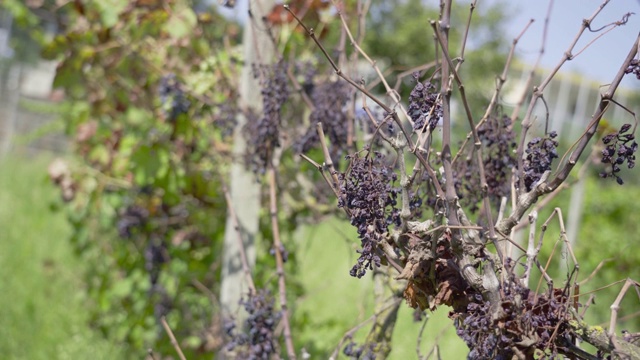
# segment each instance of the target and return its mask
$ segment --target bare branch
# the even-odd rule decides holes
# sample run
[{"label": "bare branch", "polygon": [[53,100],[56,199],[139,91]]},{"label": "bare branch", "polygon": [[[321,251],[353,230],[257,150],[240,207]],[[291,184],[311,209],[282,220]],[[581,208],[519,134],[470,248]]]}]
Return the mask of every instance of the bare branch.
[{"label": "bare branch", "polygon": [[166,320],[165,316],[161,316],[161,323],[165,331],[169,337],[172,344],[179,357],[180,360],[186,360],[186,358],[182,350]]},{"label": "bare branch", "polygon": [[625,282],[620,292],[611,306],[611,315],[609,327],[609,336],[615,336],[615,330],[618,312],[620,308],[620,304],[626,293],[632,285],[635,287],[637,292],[640,285],[638,282],[628,278]]},{"label": "bare branch", "polygon": [[278,212],[276,190],[276,171],[272,163],[269,169],[270,201],[270,214],[272,226],[274,251],[275,255],[278,279],[280,302],[284,330],[285,342],[289,359],[296,360],[296,355],[291,334],[286,294],[286,289],[283,254],[284,248],[280,238],[278,219]]}]

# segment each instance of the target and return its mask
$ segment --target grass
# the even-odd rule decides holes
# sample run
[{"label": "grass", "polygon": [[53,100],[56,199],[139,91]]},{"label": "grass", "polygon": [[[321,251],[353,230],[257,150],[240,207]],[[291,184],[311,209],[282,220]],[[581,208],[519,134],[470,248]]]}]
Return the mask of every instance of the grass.
[{"label": "grass", "polygon": [[62,213],[50,210],[51,204],[59,202],[59,193],[46,179],[47,157],[27,158],[12,155],[0,162],[0,277],[0,354],[2,359],[116,359],[120,357],[116,348],[107,342],[97,333],[88,327],[82,279],[83,264],[74,255],[68,240],[71,231]]},{"label": "grass", "polygon": [[[297,321],[305,323],[305,331],[298,335],[298,343],[310,353],[312,359],[327,359],[346,331],[370,317],[374,312],[373,286],[370,274],[360,279],[350,277],[348,271],[358,258],[353,245],[357,236],[350,225],[343,221],[331,220],[303,230],[296,237],[301,241],[299,252],[300,275],[306,290],[306,297],[297,301],[294,315]],[[457,336],[451,322],[446,316],[450,308],[444,307],[429,315],[421,343],[421,354],[424,355],[430,351],[435,343],[435,339],[440,336],[438,343],[441,358],[454,359],[465,359],[468,352],[466,345]],[[422,324],[413,322],[413,310],[402,303],[393,337],[393,349],[388,359],[417,359],[417,340]],[[371,327],[365,325],[358,333],[355,340],[363,340]]]}]

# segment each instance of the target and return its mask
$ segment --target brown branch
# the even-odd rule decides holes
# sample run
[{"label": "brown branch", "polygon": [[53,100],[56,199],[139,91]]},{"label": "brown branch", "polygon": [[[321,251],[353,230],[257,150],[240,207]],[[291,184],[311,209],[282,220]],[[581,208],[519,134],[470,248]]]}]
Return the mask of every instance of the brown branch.
[{"label": "brown branch", "polygon": [[592,279],[606,263],[614,260],[614,258],[606,258],[608,259],[603,259],[596,267],[589,276],[588,276],[583,280],[578,283],[579,287],[583,285]]},{"label": "brown branch", "polygon": [[285,342],[289,359],[296,360],[296,354],[292,339],[289,318],[289,314],[287,304],[284,265],[283,255],[280,249],[284,249],[280,237],[278,218],[278,212],[276,190],[276,171],[272,163],[269,169],[270,201],[270,214],[272,226],[274,251],[276,262],[282,318],[284,329]]},{"label": "brown branch", "polygon": [[570,309],[574,316],[574,320],[570,320],[567,324],[574,334],[581,338],[584,341],[607,353],[614,353],[620,355],[628,356],[627,359],[640,359],[640,347],[626,341],[619,341],[615,335],[611,336],[602,328],[597,326],[590,326],[586,323],[580,320],[579,317],[574,309]]},{"label": "brown branch", "polygon": [[[488,186],[485,173],[482,151],[482,143],[478,135],[467,99],[464,84],[458,72],[451,59],[443,36],[444,32],[436,22],[432,21],[431,25],[434,29],[436,37],[441,47],[444,57],[450,68],[454,78],[458,85],[458,89],[460,93],[465,111],[474,140],[474,152],[476,155],[476,160],[479,171],[480,183],[483,201],[483,209],[489,225],[489,237],[494,245],[500,259],[504,261],[503,255],[505,249],[501,249],[497,241],[497,237],[495,232],[492,212],[488,192]],[[446,181],[454,181],[452,177]],[[444,72],[443,77],[444,80]]]},{"label": "brown branch", "polygon": [[615,333],[615,329],[617,320],[617,315],[620,308],[620,304],[626,293],[632,285],[634,286],[638,292],[638,287],[640,287],[640,283],[637,282],[631,279],[627,278],[620,292],[613,303],[610,308],[611,310],[611,315],[609,327],[609,335],[614,337]]},{"label": "brown branch", "polygon": [[162,326],[169,337],[171,342],[180,359],[181,360],[186,360],[186,358],[179,345],[175,337],[166,320],[165,316],[162,316],[161,319]]}]

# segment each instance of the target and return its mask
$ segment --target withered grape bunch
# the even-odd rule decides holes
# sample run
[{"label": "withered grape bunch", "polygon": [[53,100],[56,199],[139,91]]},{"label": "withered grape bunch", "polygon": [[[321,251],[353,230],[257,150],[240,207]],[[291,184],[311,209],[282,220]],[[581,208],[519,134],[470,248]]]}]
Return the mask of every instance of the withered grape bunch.
[{"label": "withered grape bunch", "polygon": [[[515,134],[510,127],[512,120],[507,116],[491,117],[476,130],[483,145],[483,163],[489,198],[493,201],[499,203],[501,197],[509,195],[510,190],[510,176],[511,170],[516,164],[516,159],[513,150],[516,146],[515,139]],[[482,198],[481,182],[476,157],[470,156],[465,160],[455,162],[455,173],[465,176],[456,176],[456,189],[460,195],[462,205],[469,206],[472,213],[478,210],[477,204]]]},{"label": "withered grape bunch", "polygon": [[[457,334],[467,345],[470,351],[467,358],[471,360],[490,359],[511,359],[515,357],[516,351],[528,358],[533,358],[536,349],[549,349],[552,358],[558,357],[558,350],[554,342],[554,338],[565,337],[568,330],[564,323],[568,320],[566,316],[569,297],[564,289],[555,288],[550,293],[536,294],[526,287],[522,286],[517,276],[511,275],[511,281],[506,282],[503,289],[504,297],[498,309],[492,308],[491,302],[485,299],[479,294],[474,294],[470,299],[465,311],[455,314]],[[508,257],[505,262],[505,269],[511,272],[515,263]]]},{"label": "withered grape bunch", "polygon": [[232,135],[237,122],[236,118],[238,110],[232,103],[226,102],[216,106],[214,110],[213,123],[214,127],[220,130],[221,135],[224,140]]},{"label": "withered grape bunch", "polygon": [[182,86],[174,74],[170,74],[161,78],[158,90],[163,108],[165,110],[167,118],[171,121],[175,121],[180,114],[187,113],[191,104],[185,95]]},{"label": "withered grape bunch", "polygon": [[337,206],[348,209],[351,219],[351,225],[356,227],[361,243],[362,249],[358,251],[361,255],[349,273],[352,276],[360,278],[366,274],[367,269],[372,270],[374,265],[379,267],[381,263],[379,246],[388,230],[390,224],[400,225],[400,218],[397,206],[397,197],[400,190],[392,185],[398,179],[392,168],[383,164],[384,157],[380,152],[368,153],[365,157],[360,157],[358,153],[345,157],[350,163],[348,172],[338,174],[340,195]]},{"label": "withered grape bunch", "polygon": [[376,360],[376,355],[374,350],[374,344],[371,343],[358,346],[358,344],[351,340],[343,349],[343,354],[348,357],[352,359],[363,360]]},{"label": "withered grape bunch", "polygon": [[635,153],[638,148],[638,144],[635,140],[634,132],[627,133],[631,128],[631,124],[623,124],[619,131],[605,136],[602,138],[603,142],[606,146],[602,153],[601,161],[606,164],[611,164],[611,168],[607,171],[601,172],[600,175],[603,178],[615,178],[618,184],[622,185],[624,183],[622,179],[618,174],[621,170],[621,166],[626,162],[629,169],[632,169],[635,165]]},{"label": "withered grape bunch", "polygon": [[640,79],[640,60],[638,59],[633,59],[625,70],[625,74],[628,74],[633,73],[639,81]]},{"label": "withered grape bunch", "polygon": [[545,171],[551,170],[553,159],[558,158],[557,148],[558,144],[558,141],[554,140],[557,136],[556,131],[552,131],[542,138],[538,137],[533,139],[527,144],[527,148],[525,151],[527,155],[524,162],[524,179],[526,190],[530,191],[535,183],[539,181]]},{"label": "withered grape bunch", "polygon": [[510,170],[515,166],[516,162],[513,150],[516,146],[515,139],[515,134],[511,128],[512,119],[505,115],[500,118],[496,117],[491,118],[478,128],[478,134],[484,146],[483,154],[485,175],[488,187],[489,196],[493,198],[498,199],[509,194],[510,190]]},{"label": "withered grape bunch", "polygon": [[306,132],[294,145],[296,152],[301,153],[305,153],[314,147],[319,143],[319,139],[316,129],[316,125],[321,121],[325,132],[328,136],[331,143],[330,150],[332,158],[337,159],[343,153],[347,152],[348,120],[347,113],[344,108],[350,97],[351,89],[348,84],[342,81],[329,81],[314,86],[311,92],[311,98],[314,105],[314,109],[309,116],[310,126]]},{"label": "withered grape bunch", "polygon": [[276,147],[280,146],[280,132],[282,107],[287,100],[289,95],[286,71],[287,71],[287,65],[283,60],[273,65],[254,65],[254,75],[260,80],[261,86],[261,92],[263,103],[262,116],[257,116],[247,113],[247,123],[244,129],[244,134],[247,140],[247,147],[245,156],[247,163],[252,170],[257,173],[263,174],[270,163]]},{"label": "withered grape bunch", "polygon": [[412,76],[417,83],[409,96],[409,104],[408,113],[414,123],[413,126],[414,131],[426,131],[425,123],[428,123],[428,128],[433,132],[443,115],[441,102],[438,96],[435,85],[428,81],[422,82],[419,81],[420,73],[414,72]]},{"label": "withered grape bunch", "polygon": [[246,331],[241,332],[236,330],[235,322],[231,319],[226,320],[224,326],[226,334],[230,337],[230,341],[226,344],[226,351],[233,351],[238,358],[253,360],[269,360],[277,352],[275,336],[274,335],[275,328],[280,318],[281,314],[274,311],[274,300],[270,293],[266,290],[258,290],[257,293],[250,293],[246,300],[241,300],[241,305],[243,305],[248,315],[244,323]]},{"label": "withered grape bunch", "polygon": [[129,205],[120,215],[117,221],[117,230],[121,238],[126,239],[131,238],[135,231],[141,231],[148,221],[149,217],[149,213],[148,210],[141,206],[137,205]]}]

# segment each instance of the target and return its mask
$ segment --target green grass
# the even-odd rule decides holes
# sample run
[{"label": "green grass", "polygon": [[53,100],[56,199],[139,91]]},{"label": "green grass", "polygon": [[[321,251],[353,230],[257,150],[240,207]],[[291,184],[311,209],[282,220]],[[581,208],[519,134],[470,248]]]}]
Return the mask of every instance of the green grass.
[{"label": "green grass", "polygon": [[46,176],[48,161],[46,157],[30,158],[11,155],[0,162],[0,279],[0,359],[118,359],[118,349],[108,343],[97,333],[88,327],[86,305],[82,280],[82,264],[74,255],[68,240],[70,231],[63,213],[50,210],[51,204],[59,201],[59,193],[49,182]]},{"label": "green grass", "polygon": [[[348,273],[357,258],[354,245],[357,236],[350,225],[343,221],[332,220],[300,231],[296,237],[300,240],[298,258],[300,275],[306,291],[306,296],[296,302],[294,315],[297,321],[306,323],[305,331],[296,340],[300,346],[304,346],[314,359],[327,359],[346,331],[361,323],[372,315],[374,304],[372,279],[370,274],[361,279],[350,277]],[[447,318],[449,308],[443,307],[430,315],[421,343],[421,354],[424,355],[430,351],[439,335],[438,343],[441,359],[465,359],[468,352],[466,345],[456,336],[451,320]],[[393,337],[393,349],[388,359],[417,359],[417,340],[422,324],[413,322],[413,310],[402,303]],[[355,340],[363,339],[371,327],[365,325],[358,333]],[[345,358],[340,351],[340,358]]]}]

